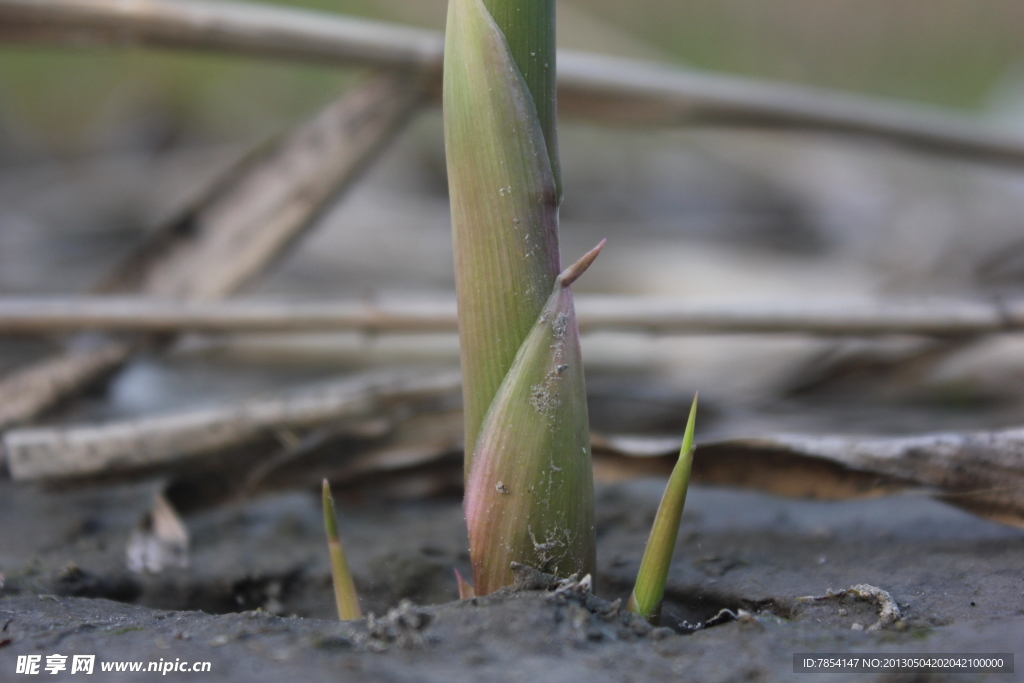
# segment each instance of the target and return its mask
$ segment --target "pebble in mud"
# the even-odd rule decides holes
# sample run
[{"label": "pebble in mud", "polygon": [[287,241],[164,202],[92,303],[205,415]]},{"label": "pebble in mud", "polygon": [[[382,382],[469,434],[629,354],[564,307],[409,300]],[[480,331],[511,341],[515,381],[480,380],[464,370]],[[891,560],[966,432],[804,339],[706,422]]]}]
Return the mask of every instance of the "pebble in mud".
[{"label": "pebble in mud", "polygon": [[361,644],[371,651],[383,651],[394,645],[403,648],[423,647],[428,641],[425,631],[433,619],[432,615],[427,611],[418,607],[408,600],[402,600],[398,606],[389,610],[382,618],[370,613],[366,619],[366,632],[356,637],[357,644]]}]

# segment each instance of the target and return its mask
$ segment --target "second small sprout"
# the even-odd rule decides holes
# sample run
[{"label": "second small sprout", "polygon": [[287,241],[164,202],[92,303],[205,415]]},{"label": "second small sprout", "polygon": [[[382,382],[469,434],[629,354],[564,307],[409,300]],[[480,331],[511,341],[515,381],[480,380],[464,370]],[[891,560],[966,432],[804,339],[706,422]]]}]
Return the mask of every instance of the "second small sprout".
[{"label": "second small sprout", "polygon": [[628,604],[627,609],[642,616],[655,625],[660,621],[660,611],[669,569],[677,538],[689,483],[694,451],[693,443],[697,402],[696,394],[690,410],[678,461],[673,470],[658,508],[642,561],[638,573],[636,583]]}]

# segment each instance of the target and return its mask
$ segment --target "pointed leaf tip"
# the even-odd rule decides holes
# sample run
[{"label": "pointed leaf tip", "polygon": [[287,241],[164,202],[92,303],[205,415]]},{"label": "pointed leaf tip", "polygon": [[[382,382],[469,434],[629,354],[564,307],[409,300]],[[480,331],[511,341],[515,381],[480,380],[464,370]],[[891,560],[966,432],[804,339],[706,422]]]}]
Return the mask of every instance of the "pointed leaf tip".
[{"label": "pointed leaf tip", "polygon": [[453,569],[456,578],[459,592],[459,599],[462,600],[471,599],[476,597],[473,585],[466,581],[459,571],[457,569]]},{"label": "pointed leaf tip", "polygon": [[573,284],[591,265],[600,253],[608,239],[603,239],[597,245],[577,261],[562,272],[558,277],[558,281],[563,287],[567,287]]},{"label": "pointed leaf tip", "polygon": [[329,542],[337,541],[339,536],[333,499],[328,480],[325,478],[322,483],[322,502],[326,533]]},{"label": "pointed leaf tip", "polygon": [[680,452],[680,457],[683,457],[685,453],[693,449],[693,444],[695,428],[695,423],[699,397],[699,392],[695,392],[684,433],[683,441]]}]

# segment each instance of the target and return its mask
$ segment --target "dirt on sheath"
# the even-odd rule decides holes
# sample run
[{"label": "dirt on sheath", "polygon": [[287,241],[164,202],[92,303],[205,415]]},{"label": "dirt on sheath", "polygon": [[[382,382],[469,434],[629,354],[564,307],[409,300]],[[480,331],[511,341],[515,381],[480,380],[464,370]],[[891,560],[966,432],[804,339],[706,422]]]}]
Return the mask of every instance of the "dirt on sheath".
[{"label": "dirt on sheath", "polygon": [[210,674],[168,672],[167,679],[240,681],[323,680],[368,681],[759,681],[826,680],[859,681],[1024,680],[1024,662],[1017,662],[1017,674],[794,674],[793,654],[809,652],[1024,653],[1024,531],[982,521],[918,494],[846,503],[795,501],[746,492],[700,489],[691,492],[670,579],[662,628],[654,628],[620,609],[631,587],[663,483],[640,480],[601,488],[598,497],[599,573],[593,595],[584,584],[549,585],[541,576],[524,573],[519,589],[459,603],[452,568],[469,574],[464,525],[458,500],[340,507],[341,530],[368,618],[343,624],[332,619],[333,603],[318,498],[314,492],[268,496],[188,517],[192,548],[189,567],[140,576],[125,568],[125,546],[133,527],[148,506],[153,489],[143,486],[63,493],[47,492],[2,481],[0,487],[0,681],[30,680],[14,673],[19,655],[67,655],[68,668],[48,681],[69,677],[73,654],[96,655],[94,680],[143,680],[155,674],[102,673],[103,662],[210,662]]}]

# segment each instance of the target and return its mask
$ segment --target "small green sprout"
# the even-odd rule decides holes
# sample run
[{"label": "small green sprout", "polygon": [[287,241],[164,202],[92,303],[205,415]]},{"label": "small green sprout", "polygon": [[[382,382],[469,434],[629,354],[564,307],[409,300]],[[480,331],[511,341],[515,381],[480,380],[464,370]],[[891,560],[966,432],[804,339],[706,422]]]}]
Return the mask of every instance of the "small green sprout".
[{"label": "small green sprout", "polygon": [[627,606],[628,610],[642,616],[656,626],[660,620],[661,607],[670,564],[675,547],[689,483],[694,451],[693,442],[698,398],[695,394],[689,415],[678,460],[673,470],[658,508],[638,574],[635,586]]},{"label": "small green sprout", "polygon": [[362,615],[355,587],[338,531],[334,504],[328,480],[324,478],[322,486],[322,500],[326,532],[330,557],[333,583],[339,619],[345,621],[360,618]]}]

